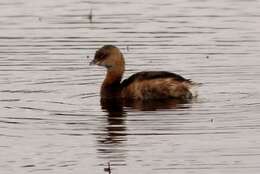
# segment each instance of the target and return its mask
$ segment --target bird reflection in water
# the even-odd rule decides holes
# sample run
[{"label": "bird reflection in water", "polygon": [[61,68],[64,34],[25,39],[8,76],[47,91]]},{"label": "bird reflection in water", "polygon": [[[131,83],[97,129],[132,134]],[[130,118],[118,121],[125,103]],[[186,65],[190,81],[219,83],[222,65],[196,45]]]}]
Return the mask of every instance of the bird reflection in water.
[{"label": "bird reflection in water", "polygon": [[98,137],[98,151],[99,155],[106,159],[112,162],[117,163],[117,165],[124,165],[124,160],[126,156],[127,146],[126,148],[127,142],[127,136],[130,132],[127,132],[126,118],[127,112],[144,111],[169,110],[184,109],[190,107],[191,100],[170,99],[156,100],[142,101],[144,100],[123,100],[119,98],[102,98],[100,102],[102,109],[106,114],[105,125],[100,132],[102,132]]},{"label": "bird reflection in water", "polygon": [[125,153],[126,147],[125,149],[126,135],[126,127],[125,125],[126,113],[123,108],[123,104],[122,100],[114,98],[112,99],[101,99],[100,103],[101,103],[102,110],[106,113],[106,116],[104,125],[101,129],[101,134],[99,134],[98,139],[98,153],[103,157],[101,158],[106,158],[106,160],[113,160],[112,162],[117,159],[121,159],[120,160],[122,163],[125,158]]}]

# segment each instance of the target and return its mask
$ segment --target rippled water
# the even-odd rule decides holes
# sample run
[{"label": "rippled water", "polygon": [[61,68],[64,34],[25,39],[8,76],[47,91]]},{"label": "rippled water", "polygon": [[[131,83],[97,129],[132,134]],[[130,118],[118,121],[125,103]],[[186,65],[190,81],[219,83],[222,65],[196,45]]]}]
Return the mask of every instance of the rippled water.
[{"label": "rippled water", "polygon": [[[104,174],[107,163],[111,162],[112,174],[146,174],[193,173],[199,174],[228,173],[260,173],[260,167],[260,30],[260,0],[189,0],[139,1],[115,0],[111,1],[91,0],[28,1],[18,0],[8,1],[0,0],[0,154],[0,174],[23,173],[51,173]],[[127,59],[127,70],[125,77],[142,70],[165,70],[174,72],[204,84],[199,89],[199,99],[190,103],[178,103],[174,101],[163,103],[137,103],[125,105],[117,101],[112,102],[100,101],[99,90],[105,71],[99,67],[89,67],[88,64],[96,49],[105,44],[113,44],[119,46]]]}]

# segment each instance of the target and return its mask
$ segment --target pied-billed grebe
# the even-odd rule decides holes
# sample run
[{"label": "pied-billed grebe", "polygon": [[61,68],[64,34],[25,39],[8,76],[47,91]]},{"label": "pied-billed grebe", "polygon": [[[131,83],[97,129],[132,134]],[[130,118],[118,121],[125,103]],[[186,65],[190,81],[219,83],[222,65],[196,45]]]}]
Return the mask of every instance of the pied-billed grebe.
[{"label": "pied-billed grebe", "polygon": [[133,75],[121,82],[123,74],[125,70],[125,63],[123,55],[118,48],[112,45],[106,45],[96,51],[94,59],[90,63],[90,65],[97,65],[106,67],[107,73],[104,81],[101,88],[101,98],[105,98],[118,97],[126,99],[138,99],[142,100],[153,99],[171,98],[184,99],[189,99],[193,97],[191,90],[195,83],[188,79],[186,79],[181,76],[180,75],[164,71],[146,71],[137,73]]}]

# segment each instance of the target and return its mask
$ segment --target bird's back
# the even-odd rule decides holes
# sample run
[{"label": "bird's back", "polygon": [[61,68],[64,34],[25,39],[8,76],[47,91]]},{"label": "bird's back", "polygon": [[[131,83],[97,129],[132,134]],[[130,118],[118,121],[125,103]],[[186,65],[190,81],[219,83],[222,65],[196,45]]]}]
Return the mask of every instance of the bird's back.
[{"label": "bird's back", "polygon": [[192,95],[189,89],[192,85],[192,82],[188,79],[186,79],[181,76],[177,74],[164,71],[147,71],[143,72],[140,72],[133,75],[128,78],[121,83],[121,94],[123,98],[147,99],[172,98],[190,98],[193,96]]}]

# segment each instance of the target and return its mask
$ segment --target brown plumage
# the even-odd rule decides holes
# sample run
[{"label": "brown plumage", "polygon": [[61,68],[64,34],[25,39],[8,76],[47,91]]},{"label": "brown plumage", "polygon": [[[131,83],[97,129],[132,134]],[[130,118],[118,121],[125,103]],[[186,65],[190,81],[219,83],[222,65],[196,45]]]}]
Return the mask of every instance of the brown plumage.
[{"label": "brown plumage", "polygon": [[94,59],[90,64],[93,65],[93,64],[106,67],[107,69],[107,73],[104,81],[101,88],[101,98],[108,98],[117,97],[127,99],[136,99],[145,100],[150,99],[173,98],[188,99],[193,97],[191,90],[191,88],[195,83],[188,79],[186,79],[181,76],[180,75],[164,71],[152,71],[140,72],[133,75],[121,82],[122,77],[125,69],[125,63],[123,55],[117,47],[110,45],[105,45],[96,52]]}]

